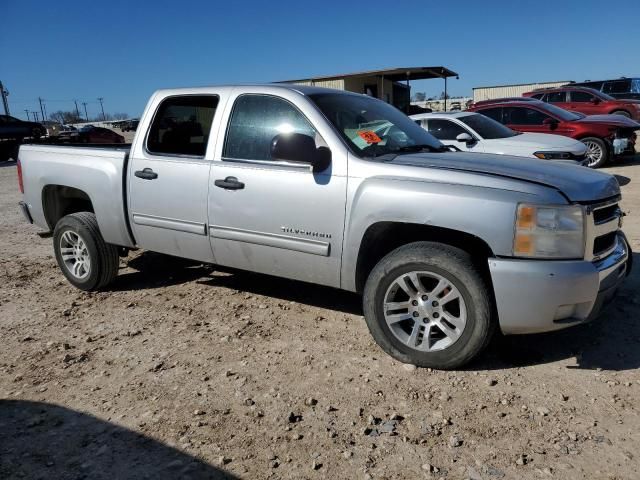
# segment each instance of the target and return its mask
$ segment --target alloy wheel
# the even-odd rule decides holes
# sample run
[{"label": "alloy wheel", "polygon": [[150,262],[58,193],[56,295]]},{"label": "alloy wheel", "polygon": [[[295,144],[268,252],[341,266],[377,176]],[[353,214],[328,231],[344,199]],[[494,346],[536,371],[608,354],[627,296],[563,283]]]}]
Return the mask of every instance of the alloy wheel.
[{"label": "alloy wheel", "polygon": [[585,144],[587,147],[586,158],[587,156],[587,166],[591,167],[597,164],[601,161],[605,153],[601,145],[595,142],[591,141],[586,141]]},{"label": "alloy wheel", "polygon": [[64,264],[69,273],[79,280],[83,280],[89,275],[91,268],[90,258],[86,242],[76,232],[67,229],[60,237],[60,253]]},{"label": "alloy wheel", "polygon": [[394,280],[388,288],[384,298],[384,318],[393,335],[406,346],[422,352],[432,352],[446,349],[455,343],[462,335],[467,323],[467,308],[460,290],[449,280],[437,273],[426,271],[412,271],[401,275]]}]

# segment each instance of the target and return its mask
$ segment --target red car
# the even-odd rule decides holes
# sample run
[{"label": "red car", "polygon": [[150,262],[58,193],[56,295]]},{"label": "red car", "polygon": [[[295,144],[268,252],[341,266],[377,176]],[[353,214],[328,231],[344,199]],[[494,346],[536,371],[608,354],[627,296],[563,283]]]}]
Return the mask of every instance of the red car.
[{"label": "red car", "polygon": [[640,120],[640,100],[622,99],[616,99],[606,94],[592,88],[582,87],[565,86],[563,87],[542,89],[524,93],[522,97],[528,97],[537,99],[557,106],[566,110],[579,112],[588,115],[594,115],[613,114],[625,116],[636,120]]},{"label": "red car", "polygon": [[588,166],[595,168],[602,166],[616,155],[626,152],[635,153],[636,130],[640,130],[640,123],[623,116],[613,115],[601,115],[587,116],[583,114],[564,110],[554,105],[531,99],[519,101],[504,101],[497,99],[492,102],[472,106],[468,110],[481,113],[517,131],[540,133],[548,133],[567,136],[581,141],[588,146],[587,154]]}]

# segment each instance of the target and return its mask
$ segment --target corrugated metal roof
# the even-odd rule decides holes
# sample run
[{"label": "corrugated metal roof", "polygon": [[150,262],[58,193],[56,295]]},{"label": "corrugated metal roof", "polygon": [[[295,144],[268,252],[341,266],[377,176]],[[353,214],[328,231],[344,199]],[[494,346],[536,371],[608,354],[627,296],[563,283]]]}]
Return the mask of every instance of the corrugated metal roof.
[{"label": "corrugated metal roof", "polygon": [[506,85],[489,87],[479,87],[473,88],[473,98],[474,102],[507,97],[519,97],[526,92],[541,88],[558,87],[571,83],[567,81],[560,81],[558,82],[546,82],[523,84]]}]

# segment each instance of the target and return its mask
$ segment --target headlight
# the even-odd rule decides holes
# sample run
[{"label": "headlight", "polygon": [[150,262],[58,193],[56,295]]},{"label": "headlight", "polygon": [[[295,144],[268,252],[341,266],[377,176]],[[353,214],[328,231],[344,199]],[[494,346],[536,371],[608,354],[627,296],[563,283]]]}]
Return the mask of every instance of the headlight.
[{"label": "headlight", "polygon": [[584,258],[584,215],[582,207],[577,205],[563,205],[559,206],[545,205],[518,204],[514,231],[513,254],[518,257],[528,257],[561,259]]},{"label": "headlight", "polygon": [[556,152],[540,151],[533,153],[534,156],[540,159],[571,159],[572,155],[568,152]]}]

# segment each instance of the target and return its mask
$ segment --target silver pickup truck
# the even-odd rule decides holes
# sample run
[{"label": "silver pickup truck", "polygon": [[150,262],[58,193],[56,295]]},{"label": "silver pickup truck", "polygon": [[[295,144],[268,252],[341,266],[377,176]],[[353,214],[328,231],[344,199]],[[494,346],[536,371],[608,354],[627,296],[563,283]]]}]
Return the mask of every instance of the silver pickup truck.
[{"label": "silver pickup truck", "polygon": [[505,334],[544,332],[584,323],[598,314],[630,269],[630,247],[621,231],[620,187],[613,176],[578,166],[531,159],[451,151],[394,107],[363,95],[303,86],[267,85],[160,90],[150,99],[130,149],[25,145],[19,151],[19,177],[24,196],[21,207],[26,219],[53,233],[53,247],[61,271],[74,286],[87,291],[103,288],[117,276],[120,253],[136,248],[363,293],[364,317],[375,340],[386,352],[403,362],[438,368],[455,368],[469,361],[485,347],[498,327]]}]

